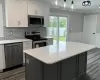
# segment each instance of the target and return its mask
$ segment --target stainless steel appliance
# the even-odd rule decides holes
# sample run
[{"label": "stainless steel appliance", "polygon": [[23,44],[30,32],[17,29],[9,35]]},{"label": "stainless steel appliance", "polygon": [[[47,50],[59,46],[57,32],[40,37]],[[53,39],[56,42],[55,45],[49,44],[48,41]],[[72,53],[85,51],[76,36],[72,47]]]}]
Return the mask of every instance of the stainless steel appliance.
[{"label": "stainless steel appliance", "polygon": [[31,39],[33,41],[32,44],[32,48],[42,47],[47,45],[47,38],[44,38],[40,36],[40,32],[25,32],[25,38]]},{"label": "stainless steel appliance", "polygon": [[4,45],[5,57],[5,63],[7,64],[5,64],[7,69],[8,68],[14,67],[20,65],[24,64],[23,63],[23,43],[19,42],[21,43],[14,43],[6,44]]},{"label": "stainless steel appliance", "polygon": [[28,15],[28,26],[32,27],[37,26],[44,26],[44,17],[42,16],[40,16]]}]

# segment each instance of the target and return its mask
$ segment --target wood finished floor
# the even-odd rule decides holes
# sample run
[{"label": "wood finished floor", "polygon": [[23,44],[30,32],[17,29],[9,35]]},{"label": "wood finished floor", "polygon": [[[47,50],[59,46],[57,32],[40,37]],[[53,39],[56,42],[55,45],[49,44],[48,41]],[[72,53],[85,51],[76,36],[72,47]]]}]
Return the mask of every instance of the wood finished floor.
[{"label": "wood finished floor", "polygon": [[[21,68],[16,69],[2,73],[0,73],[0,80],[25,80],[25,67],[21,67]],[[97,72],[99,73],[94,73],[96,76],[96,78],[93,78],[92,74],[91,76],[89,75],[88,74],[80,79],[78,80],[100,80],[100,71]]]},{"label": "wood finished floor", "polygon": [[0,80],[25,80],[25,67],[22,67],[12,70],[1,73],[0,74]]}]

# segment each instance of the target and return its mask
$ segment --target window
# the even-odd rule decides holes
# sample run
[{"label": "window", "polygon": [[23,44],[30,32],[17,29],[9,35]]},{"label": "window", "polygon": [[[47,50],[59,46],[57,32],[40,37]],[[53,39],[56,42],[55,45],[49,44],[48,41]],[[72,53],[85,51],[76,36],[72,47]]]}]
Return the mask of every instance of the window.
[{"label": "window", "polygon": [[62,42],[66,42],[67,38],[67,17],[62,17],[54,16],[50,16],[49,19],[50,19],[49,22],[50,20],[49,25],[48,32],[49,36],[53,37],[53,40],[57,42],[60,42],[58,41]]}]

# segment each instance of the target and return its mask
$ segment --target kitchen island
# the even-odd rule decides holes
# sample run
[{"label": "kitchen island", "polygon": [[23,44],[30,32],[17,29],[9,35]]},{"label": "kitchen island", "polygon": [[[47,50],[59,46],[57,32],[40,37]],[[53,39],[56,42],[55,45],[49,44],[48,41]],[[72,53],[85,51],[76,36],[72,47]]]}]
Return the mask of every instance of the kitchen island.
[{"label": "kitchen island", "polygon": [[96,46],[92,45],[85,44],[73,42],[69,42],[65,43],[64,42],[62,43],[56,44],[44,47],[33,49],[25,50],[24,53],[26,53],[26,67],[25,65],[26,71],[26,80],[75,80],[79,79],[86,74],[87,58],[87,51],[91,50],[92,49],[96,48]]}]

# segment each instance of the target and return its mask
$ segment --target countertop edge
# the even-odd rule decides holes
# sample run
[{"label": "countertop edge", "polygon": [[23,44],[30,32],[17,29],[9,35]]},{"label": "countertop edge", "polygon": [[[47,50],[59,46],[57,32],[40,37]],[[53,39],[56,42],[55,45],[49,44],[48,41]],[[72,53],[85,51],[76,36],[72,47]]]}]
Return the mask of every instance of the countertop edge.
[{"label": "countertop edge", "polygon": [[52,61],[46,61],[45,59],[45,61],[33,56],[30,54],[26,53],[27,51],[28,50],[24,50],[24,54],[25,53],[29,55],[42,62],[46,64],[53,64],[64,60],[72,57],[83,53],[86,52],[87,52],[98,47],[95,46],[93,47],[91,47],[91,48],[84,51],[80,51],[80,53],[74,54],[70,56],[64,57],[64,58]]},{"label": "countertop edge", "polygon": [[29,39],[13,39],[11,40],[2,40],[0,41],[0,45],[12,43],[22,42],[33,41]]}]

